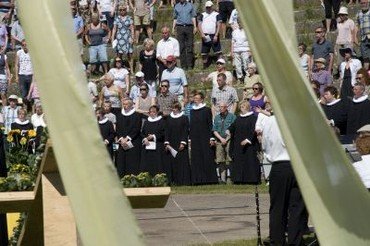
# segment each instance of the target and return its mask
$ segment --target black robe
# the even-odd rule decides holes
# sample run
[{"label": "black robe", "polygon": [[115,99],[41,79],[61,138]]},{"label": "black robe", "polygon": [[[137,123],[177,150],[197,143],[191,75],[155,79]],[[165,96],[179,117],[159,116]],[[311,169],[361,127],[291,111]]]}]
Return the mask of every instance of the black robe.
[{"label": "black robe", "polygon": [[117,170],[119,176],[122,177],[125,175],[133,174],[136,175],[139,173],[140,155],[141,149],[141,137],[140,133],[141,123],[141,118],[140,113],[134,112],[128,115],[118,114],[117,117],[116,131],[117,139],[124,138],[128,136],[130,138],[133,145],[133,148],[126,150],[123,149],[121,145],[119,145],[116,162]]},{"label": "black robe", "polygon": [[145,145],[142,145],[141,149],[141,153],[140,172],[149,172],[150,176],[155,176],[156,174],[163,173],[163,166],[164,144],[164,140],[165,124],[162,118],[158,120],[153,122],[148,119],[144,122],[142,130],[142,138],[146,137],[150,134],[154,134],[156,139],[156,149],[152,150],[146,149]]},{"label": "black robe", "polygon": [[[178,152],[175,159],[168,150],[165,154],[164,168],[170,183],[177,185],[191,185],[190,172],[189,153],[188,149],[189,125],[189,121],[187,116],[183,115],[179,118],[175,118],[170,116],[166,120],[165,143],[168,144]],[[179,149],[181,142],[186,146],[181,152]]]},{"label": "black robe", "polygon": [[[11,126],[11,130],[19,129],[21,131],[21,135],[23,131],[33,130],[34,128],[32,124],[27,119],[27,123],[26,122],[22,122],[27,124],[20,124],[16,122],[18,121],[12,123]],[[27,150],[28,148],[28,153],[33,153],[33,147],[32,145],[36,146],[36,142],[33,143],[33,145],[30,141]],[[20,140],[19,138],[18,141]]]},{"label": "black robe", "polygon": [[334,125],[340,130],[340,135],[346,135],[347,129],[347,117],[348,105],[350,102],[346,99],[342,99],[331,105],[322,105],[322,107],[328,120],[332,120],[334,121]]},{"label": "black robe", "polygon": [[[233,160],[231,167],[231,176],[234,183],[254,184],[258,184],[261,182],[260,167],[260,163],[257,157],[257,152],[259,148],[259,145],[255,131],[255,125],[258,117],[252,114],[243,117],[239,115],[229,129],[231,136],[230,154]],[[247,138],[252,144],[247,143],[245,146],[241,146],[241,142]]]},{"label": "black robe", "polygon": [[370,102],[367,98],[366,100],[361,100],[357,102],[356,103],[353,99],[352,101],[349,105],[348,111],[347,126],[347,134],[356,134],[357,130],[363,126],[367,124],[370,124]]},{"label": "black robe", "polygon": [[106,140],[109,142],[106,146],[108,152],[111,158],[113,159],[113,146],[115,135],[114,127],[112,122],[107,119],[106,120],[100,121],[99,122],[99,127],[101,135],[103,139],[103,141]]},{"label": "black robe", "polygon": [[13,130],[18,129],[22,131],[33,130],[34,128],[32,124],[32,123],[29,122],[25,124],[20,124],[16,122],[13,122],[11,125],[11,130]]},{"label": "black robe", "polygon": [[191,146],[191,176],[193,184],[209,184],[218,182],[216,170],[216,166],[214,158],[214,148],[210,148],[210,139],[212,136],[212,116],[211,109],[207,107],[203,107],[198,109],[193,108],[191,111],[190,132]]}]

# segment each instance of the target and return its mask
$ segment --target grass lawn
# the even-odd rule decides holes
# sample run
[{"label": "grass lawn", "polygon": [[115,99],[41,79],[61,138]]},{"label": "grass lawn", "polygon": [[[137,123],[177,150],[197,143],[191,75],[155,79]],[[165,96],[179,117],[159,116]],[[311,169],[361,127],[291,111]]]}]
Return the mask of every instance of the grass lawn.
[{"label": "grass lawn", "polygon": [[[235,194],[250,193],[254,193],[255,191],[255,186],[253,185],[233,185],[223,184],[219,184],[217,185],[211,185],[189,186],[172,186],[171,189],[171,193],[174,194]],[[260,185],[259,184],[258,189],[259,193],[268,193],[268,186],[264,183]]]}]

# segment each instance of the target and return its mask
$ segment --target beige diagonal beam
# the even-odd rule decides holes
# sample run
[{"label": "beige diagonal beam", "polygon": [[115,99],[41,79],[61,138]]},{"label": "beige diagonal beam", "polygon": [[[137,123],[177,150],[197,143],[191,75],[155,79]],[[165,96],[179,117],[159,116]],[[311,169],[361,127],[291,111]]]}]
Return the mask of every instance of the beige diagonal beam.
[{"label": "beige diagonal beam", "polygon": [[268,95],[272,98],[274,110],[292,159],[293,167],[304,197],[307,206],[316,228],[319,240],[322,245],[370,245],[370,225],[369,218],[370,197],[348,160],[342,148],[333,133],[324,120],[324,116],[299,66],[294,28],[293,7],[291,0],[235,0],[252,46],[253,53],[258,63],[260,72],[266,84]]},{"label": "beige diagonal beam", "polygon": [[81,61],[74,32],[70,10],[67,1],[33,0],[19,0],[19,15],[25,32],[47,119],[48,125],[64,186],[69,197],[79,231],[84,245],[142,245],[141,235],[127,200],[122,194],[122,188],[119,184],[115,169],[103,145],[91,107],[86,88],[86,79],[83,73]]}]

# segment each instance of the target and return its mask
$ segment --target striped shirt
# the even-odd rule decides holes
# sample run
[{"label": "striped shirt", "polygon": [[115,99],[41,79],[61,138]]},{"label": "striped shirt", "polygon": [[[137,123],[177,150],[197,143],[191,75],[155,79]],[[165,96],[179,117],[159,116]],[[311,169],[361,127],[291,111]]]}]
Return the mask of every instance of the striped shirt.
[{"label": "striped shirt", "polygon": [[362,12],[362,10],[358,12],[356,16],[357,24],[358,25],[360,30],[360,34],[361,40],[365,40],[367,36],[366,35],[370,34],[370,10],[369,10],[365,13]]}]

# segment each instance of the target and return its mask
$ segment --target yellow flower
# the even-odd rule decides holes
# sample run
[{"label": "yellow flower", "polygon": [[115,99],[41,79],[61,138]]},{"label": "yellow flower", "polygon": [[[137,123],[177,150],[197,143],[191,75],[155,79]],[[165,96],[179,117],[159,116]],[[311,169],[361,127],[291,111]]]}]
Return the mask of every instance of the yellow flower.
[{"label": "yellow flower", "polygon": [[25,145],[27,143],[27,139],[24,137],[23,136],[20,140],[20,144],[23,145]]},{"label": "yellow flower", "polygon": [[28,136],[31,138],[36,137],[36,131],[34,130],[29,130],[28,132]]},{"label": "yellow flower", "polygon": [[14,138],[10,135],[7,136],[7,141],[9,142],[13,142]]},{"label": "yellow flower", "polygon": [[1,131],[5,131],[5,127],[1,127],[1,129],[0,127]]},{"label": "yellow flower", "polygon": [[14,131],[14,133],[16,133],[20,134],[21,132],[21,130],[20,129],[16,129],[12,131]]}]

